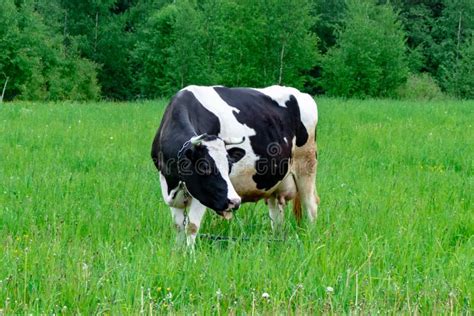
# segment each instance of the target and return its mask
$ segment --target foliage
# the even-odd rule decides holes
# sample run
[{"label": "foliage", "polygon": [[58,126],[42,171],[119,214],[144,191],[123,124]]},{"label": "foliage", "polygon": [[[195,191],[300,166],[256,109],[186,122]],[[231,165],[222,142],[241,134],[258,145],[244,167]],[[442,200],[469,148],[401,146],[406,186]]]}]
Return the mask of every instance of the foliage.
[{"label": "foliage", "polygon": [[[162,200],[157,173],[149,156],[150,144],[167,101],[139,103],[90,103],[77,106],[73,103],[16,103],[0,108],[0,151],[2,155],[0,166],[0,308],[5,315],[30,314],[141,314],[209,315],[214,314],[292,314],[411,314],[469,314],[472,310],[474,226],[472,184],[474,148],[472,144],[473,101],[407,102],[381,100],[363,101],[320,98],[318,102],[321,121],[318,131],[318,190],[322,200],[317,223],[298,227],[291,214],[291,204],[286,209],[285,242],[274,241],[265,203],[243,204],[232,221],[225,221],[208,210],[201,228],[202,233],[235,237],[231,242],[201,239],[193,257],[174,248],[175,233],[168,208]],[[269,301],[261,297],[264,292],[270,295]]]},{"label": "foliage", "polygon": [[242,86],[266,86],[276,84],[294,86],[310,93],[323,93],[347,97],[391,97],[408,73],[429,73],[445,93],[462,98],[472,98],[469,87],[473,85],[466,69],[469,65],[469,44],[474,32],[474,2],[470,0],[432,0],[422,1],[400,0],[335,0],[331,1],[317,0],[201,0],[5,0],[0,2],[0,88],[9,77],[6,99],[94,99],[101,95],[104,99],[123,100],[169,96],[187,84]]},{"label": "foliage", "polygon": [[[456,63],[448,66],[445,64],[442,65],[441,72],[444,85],[446,88],[447,92],[456,97],[470,99],[474,98],[474,35],[470,41],[466,43],[460,48],[459,57]],[[450,66],[453,68],[448,68]]]},{"label": "foliage", "polygon": [[202,15],[193,4],[185,1],[174,4],[168,5],[150,17],[140,35],[143,40],[138,43],[135,53],[136,58],[141,61],[142,67],[139,76],[140,87],[142,95],[149,97],[167,96],[193,82],[203,82],[201,77],[206,75],[206,70],[203,65],[204,57],[202,42],[203,40]]},{"label": "foliage", "polygon": [[330,95],[349,97],[364,97],[391,96],[407,77],[407,68],[405,54],[404,33],[401,29],[401,24],[397,19],[397,15],[389,5],[376,6],[372,1],[359,2],[355,1],[349,1],[344,27],[338,37],[338,44],[329,50],[323,61],[323,86]]},{"label": "foliage", "polygon": [[316,0],[314,6],[314,12],[318,17],[316,25],[315,23],[314,31],[320,39],[319,46],[322,52],[325,53],[328,49],[336,44],[337,35],[337,31],[339,31],[342,26],[346,11],[346,0],[334,0],[330,1],[322,0]]},{"label": "foliage", "polygon": [[0,57],[0,73],[11,80],[6,92],[6,99],[20,98],[32,100],[93,99],[97,98],[99,94],[94,64],[73,54],[68,54],[63,47],[61,36],[50,32],[44,23],[42,17],[34,10],[34,1],[25,1],[21,3],[20,7],[16,7],[13,0],[7,0],[0,3],[0,21],[3,25],[0,32],[0,46],[2,53]]},{"label": "foliage", "polygon": [[316,37],[308,31],[312,27],[313,19],[309,14],[310,3],[306,0],[292,1],[268,1],[264,2],[246,1],[222,1],[208,0],[200,2],[199,6],[189,1],[179,1],[175,4],[170,4],[150,17],[141,34],[135,53],[137,59],[143,61],[143,67],[140,73],[140,85],[145,96],[150,97],[168,95],[189,84],[220,84],[232,86],[264,86],[278,83],[302,87],[305,81],[305,72],[311,69],[317,60]]},{"label": "foliage", "polygon": [[437,70],[437,76],[443,89],[454,96],[462,98],[472,98],[472,87],[474,86],[473,73],[474,71],[472,51],[472,39],[474,36],[474,2],[467,0],[448,0],[444,9],[438,25],[435,31],[439,39],[437,45],[434,46],[435,53],[435,57],[439,66]]},{"label": "foliage", "polygon": [[407,81],[403,85],[398,88],[397,94],[400,98],[404,99],[417,100],[431,100],[442,99],[444,96],[441,90],[433,78],[427,73],[420,73],[418,74],[409,74]]}]

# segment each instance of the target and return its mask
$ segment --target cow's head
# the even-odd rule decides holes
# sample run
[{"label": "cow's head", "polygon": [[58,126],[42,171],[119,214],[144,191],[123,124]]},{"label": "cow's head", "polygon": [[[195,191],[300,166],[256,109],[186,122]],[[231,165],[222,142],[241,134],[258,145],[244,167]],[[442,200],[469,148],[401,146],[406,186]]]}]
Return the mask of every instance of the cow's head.
[{"label": "cow's head", "polygon": [[178,166],[181,179],[185,182],[186,187],[190,194],[204,205],[214,210],[220,215],[225,217],[229,217],[231,211],[237,209],[240,205],[241,199],[235,190],[230,180],[229,175],[231,170],[232,164],[240,160],[246,154],[243,149],[236,147],[228,147],[233,144],[214,135],[203,134],[192,138],[183,146],[178,156]]}]

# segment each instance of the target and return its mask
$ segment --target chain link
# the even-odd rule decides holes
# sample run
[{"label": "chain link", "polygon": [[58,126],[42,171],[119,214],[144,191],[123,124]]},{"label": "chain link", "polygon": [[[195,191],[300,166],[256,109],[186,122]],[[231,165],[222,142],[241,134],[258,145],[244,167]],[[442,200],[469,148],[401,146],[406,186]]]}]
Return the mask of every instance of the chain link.
[{"label": "chain link", "polygon": [[187,211],[190,196],[188,192],[184,183],[181,180],[180,185],[183,192],[184,205],[183,216],[183,228],[186,229],[186,226],[188,222],[188,209]]}]

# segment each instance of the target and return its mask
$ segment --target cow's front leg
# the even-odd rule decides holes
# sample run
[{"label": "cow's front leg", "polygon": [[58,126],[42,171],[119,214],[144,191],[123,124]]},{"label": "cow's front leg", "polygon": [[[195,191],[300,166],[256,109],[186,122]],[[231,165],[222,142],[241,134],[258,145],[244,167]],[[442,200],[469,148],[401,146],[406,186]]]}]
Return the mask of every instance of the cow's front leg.
[{"label": "cow's front leg", "polygon": [[185,237],[185,230],[184,223],[185,225],[184,209],[180,208],[171,207],[171,213],[174,224],[175,230],[176,228],[176,246],[180,246],[184,245]]},{"label": "cow's front leg", "polygon": [[267,204],[269,209],[269,217],[270,215],[272,229],[274,233],[278,233],[282,231],[282,227],[284,222],[284,203],[281,203],[277,197],[271,197],[267,200]]},{"label": "cow's front leg", "polygon": [[207,208],[196,199],[192,198],[189,205],[188,213],[188,217],[186,221],[186,229],[185,227],[187,245],[193,249],[194,248],[195,240],[201,224],[201,222]]}]

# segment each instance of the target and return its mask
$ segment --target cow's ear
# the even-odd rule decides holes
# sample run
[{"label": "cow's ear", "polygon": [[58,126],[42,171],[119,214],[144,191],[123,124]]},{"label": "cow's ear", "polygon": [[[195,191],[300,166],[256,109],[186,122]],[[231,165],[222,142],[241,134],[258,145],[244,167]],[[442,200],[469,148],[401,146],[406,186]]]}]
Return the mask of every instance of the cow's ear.
[{"label": "cow's ear", "polygon": [[246,151],[242,149],[237,147],[235,147],[228,149],[227,152],[231,163],[235,163],[242,159],[245,155]]}]

